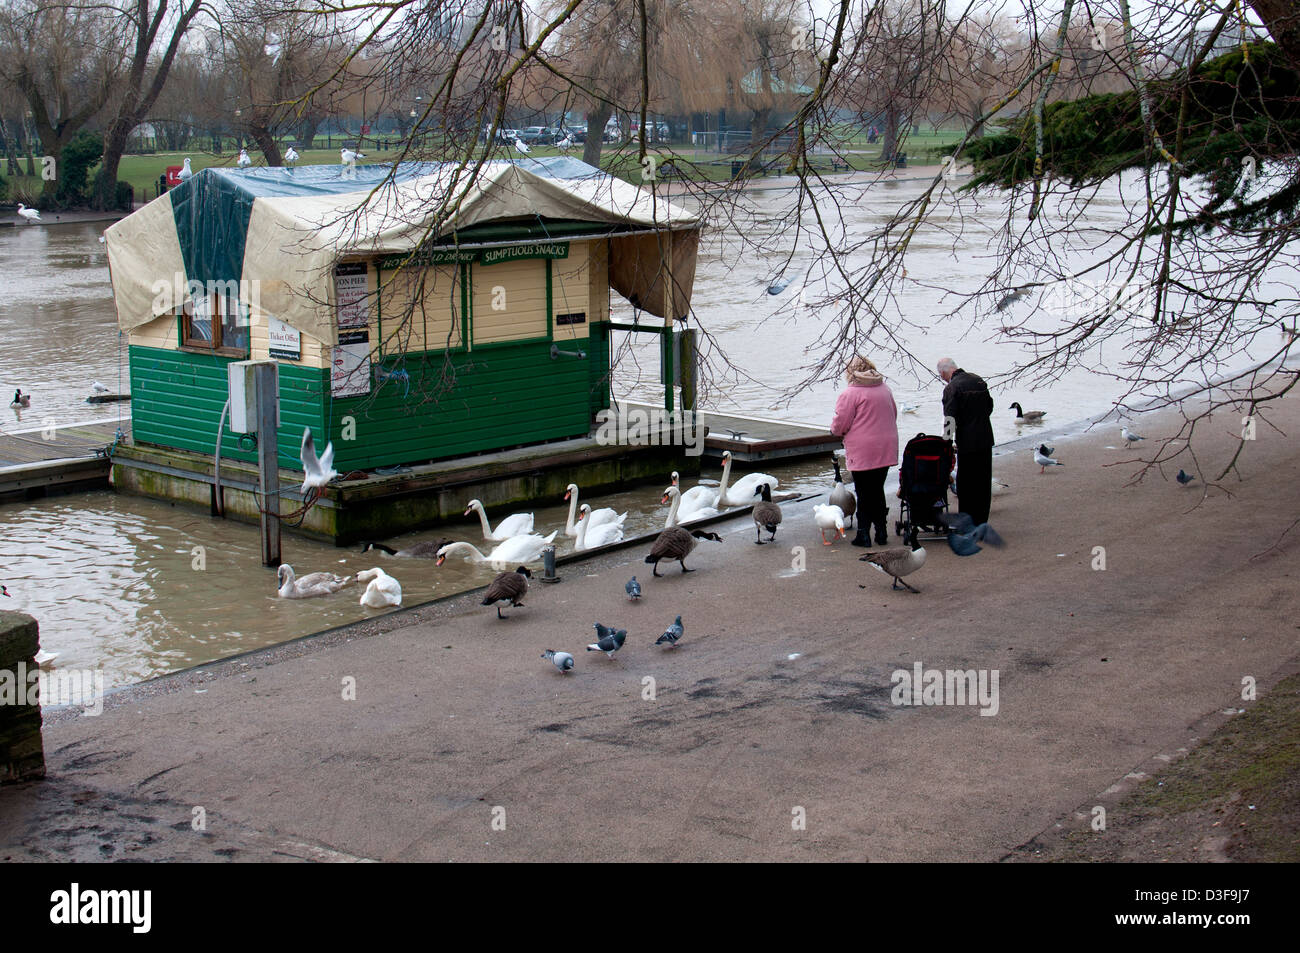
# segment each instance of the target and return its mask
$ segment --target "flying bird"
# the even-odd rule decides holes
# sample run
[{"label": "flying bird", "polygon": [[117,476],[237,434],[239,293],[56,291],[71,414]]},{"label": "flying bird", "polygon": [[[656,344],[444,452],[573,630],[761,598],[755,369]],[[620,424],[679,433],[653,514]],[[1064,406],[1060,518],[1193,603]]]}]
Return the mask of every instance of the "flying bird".
[{"label": "flying bird", "polygon": [[486,606],[495,604],[498,618],[505,618],[500,611],[503,605],[519,607],[524,604],[520,601],[528,590],[528,579],[532,577],[530,570],[521,564],[516,570],[499,573],[487,587],[481,605]]},{"label": "flying bird", "polygon": [[998,533],[986,522],[973,527],[969,530],[956,531],[950,526],[948,536],[948,542],[954,553],[960,556],[969,556],[979,552],[982,548],[978,545],[981,541],[994,546],[1001,546],[1004,542]]},{"label": "flying bird", "polygon": [[791,282],[791,279],[779,279],[768,286],[767,293],[774,296],[778,295],[786,289]]},{"label": "flying bird", "polygon": [[626,630],[607,627],[596,621],[594,626],[599,637],[596,642],[587,646],[587,651],[604,651],[608,657],[613,658],[615,653],[622,647],[626,639],[627,634]]},{"label": "flying bird", "polygon": [[1013,304],[1024,298],[1033,285],[1024,285],[1014,289],[999,300],[996,306],[996,310],[1000,312],[1005,310]]},{"label": "flying bird", "polygon": [[250,166],[252,161],[247,152],[246,149],[241,148],[237,161],[237,165],[241,168],[246,168]]},{"label": "flying bird", "polygon": [[39,210],[26,207],[23,203],[19,203],[17,211],[19,215],[30,223],[33,223],[42,221]]},{"label": "flying bird", "polygon": [[188,157],[184,159],[183,167],[178,174],[179,180],[184,181],[190,179],[194,174],[194,173],[191,167],[191,159]]},{"label": "flying bird", "polygon": [[914,538],[911,547],[898,547],[864,555],[859,559],[871,564],[874,568],[893,577],[892,589],[899,590],[899,585],[915,593],[920,593],[904,581],[901,577],[909,575],[920,569],[925,564],[926,551]]},{"label": "flying bird", "polygon": [[541,658],[550,660],[554,665],[562,674],[571,671],[574,667],[575,662],[573,657],[570,653],[548,649],[541,655]]},{"label": "flying bird", "polygon": [[634,575],[625,585],[625,590],[630,600],[635,600],[640,598],[642,594],[641,586]]},{"label": "flying bird", "polygon": [[671,648],[675,646],[681,638],[684,631],[681,616],[677,615],[674,621],[656,641],[654,645],[666,645]]},{"label": "flying bird", "polygon": [[318,459],[310,428],[304,429],[300,455],[305,474],[302,489],[303,494],[310,488],[324,487],[339,473],[332,468],[334,453],[332,442],[328,443],[324,452]]},{"label": "flying bird", "polygon": [[1040,474],[1042,474],[1047,466],[1061,466],[1065,465],[1051,457],[1052,449],[1043,444],[1042,443],[1034,452],[1034,462],[1040,466]]},{"label": "flying bird", "polygon": [[1186,473],[1183,469],[1180,469],[1176,477],[1178,483],[1184,486],[1194,481],[1195,477]]}]

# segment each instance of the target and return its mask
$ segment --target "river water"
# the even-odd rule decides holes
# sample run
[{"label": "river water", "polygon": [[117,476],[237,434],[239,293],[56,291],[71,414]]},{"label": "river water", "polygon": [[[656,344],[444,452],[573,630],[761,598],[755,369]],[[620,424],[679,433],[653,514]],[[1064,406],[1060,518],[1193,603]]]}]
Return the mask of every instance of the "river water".
[{"label": "river water", "polygon": [[[0,580],[13,596],[3,606],[38,617],[44,650],[59,653],[58,666],[103,668],[107,685],[120,685],[378,614],[359,605],[356,586],[333,597],[300,601],[276,599],[274,574],[260,566],[256,527],[209,518],[206,512],[104,491],[0,505]],[[118,391],[127,391],[126,346],[116,327],[100,225],[56,225],[0,229],[0,266],[7,292],[0,301],[0,388],[32,392],[32,408],[20,413],[4,405],[0,428],[9,433],[56,423],[119,419],[129,404],[85,405],[95,379]],[[797,276],[782,295],[767,295],[775,257],[748,255],[738,236],[780,235],[788,191],[755,190],[744,226],[708,232],[701,248],[693,306],[700,323],[714,336],[711,359],[717,366],[721,352],[744,373],[706,392],[705,407],[742,414],[827,425],[840,384],[832,380],[799,389],[806,348],[826,326],[828,313],[798,306],[799,277],[811,256],[798,250],[787,274]],[[956,248],[939,234],[918,233],[895,303],[914,322],[903,343],[922,370],[878,354],[900,407],[915,405],[898,423],[902,439],[941,428],[940,384],[928,371],[942,355],[990,379],[1009,370],[1023,355],[1016,347],[991,340],[993,329],[933,320],[954,306],[942,293],[972,291],[983,281],[1000,206],[971,210]],[[484,583],[494,571],[455,558],[439,568],[427,560],[378,559],[285,534],[285,559],[300,573],[321,570],[349,573],[378,564],[400,579],[406,606]],[[1118,382],[1078,367],[1041,390],[994,388],[994,430],[1000,442],[1022,434],[1006,405],[1017,399],[1028,409],[1046,410],[1053,427],[1109,411],[1122,390]],[[618,394],[659,403],[658,350],[648,335],[619,341]],[[857,193],[841,206],[849,234],[863,234],[922,186],[900,181]],[[642,487],[589,502],[629,511],[628,534],[650,532],[664,524],[659,487]],[[829,485],[829,460],[769,467],[786,489],[820,492]],[[1101,227],[1124,218],[1118,187],[1096,198],[1089,219]],[[467,526],[415,533],[391,542],[397,547],[446,535],[482,544],[477,527]],[[552,506],[534,507],[539,528],[562,528],[567,509],[558,499]],[[630,320],[630,309],[615,297],[615,319]],[[809,288],[813,298],[834,290],[823,284]],[[561,553],[572,546],[561,534]]]}]

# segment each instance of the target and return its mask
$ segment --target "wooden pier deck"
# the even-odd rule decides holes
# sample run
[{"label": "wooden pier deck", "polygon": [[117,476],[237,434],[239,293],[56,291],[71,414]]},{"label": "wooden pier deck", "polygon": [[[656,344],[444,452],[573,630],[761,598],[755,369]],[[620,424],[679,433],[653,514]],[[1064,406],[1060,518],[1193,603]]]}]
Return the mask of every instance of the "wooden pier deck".
[{"label": "wooden pier deck", "polygon": [[[0,429],[0,503],[43,496],[50,492],[65,492],[107,485],[111,464],[107,451],[114,442],[119,423],[114,421],[79,423],[49,428]],[[121,423],[124,434],[130,436],[130,419]]]},{"label": "wooden pier deck", "polygon": [[[703,455],[714,460],[720,459],[724,451],[731,451],[734,461],[745,463],[829,454],[842,448],[842,441],[825,429],[808,424],[712,411],[696,411],[698,422],[708,428]],[[650,411],[663,409],[645,403],[624,400],[620,402],[625,413],[632,409]]]}]

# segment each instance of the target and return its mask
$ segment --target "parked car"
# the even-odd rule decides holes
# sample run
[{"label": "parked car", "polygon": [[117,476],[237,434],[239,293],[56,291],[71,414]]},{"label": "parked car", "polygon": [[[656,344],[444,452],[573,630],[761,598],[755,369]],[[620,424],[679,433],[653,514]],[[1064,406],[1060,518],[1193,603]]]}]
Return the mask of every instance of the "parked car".
[{"label": "parked car", "polygon": [[533,126],[525,129],[519,134],[519,138],[526,144],[531,145],[549,145],[554,143],[554,132],[551,127],[541,126]]}]

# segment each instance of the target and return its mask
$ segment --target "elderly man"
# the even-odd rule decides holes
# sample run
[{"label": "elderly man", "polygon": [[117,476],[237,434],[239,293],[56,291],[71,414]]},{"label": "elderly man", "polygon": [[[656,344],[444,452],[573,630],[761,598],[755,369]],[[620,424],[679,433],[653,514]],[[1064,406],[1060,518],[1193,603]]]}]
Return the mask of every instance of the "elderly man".
[{"label": "elderly man", "polygon": [[969,515],[977,525],[988,521],[991,496],[993,432],[990,421],[993,402],[983,379],[959,368],[951,358],[942,358],[937,365],[937,371],[946,384],[942,399],[945,417],[952,419],[952,431],[945,427],[945,435],[955,439],[958,459],[957,493],[960,511]]}]

